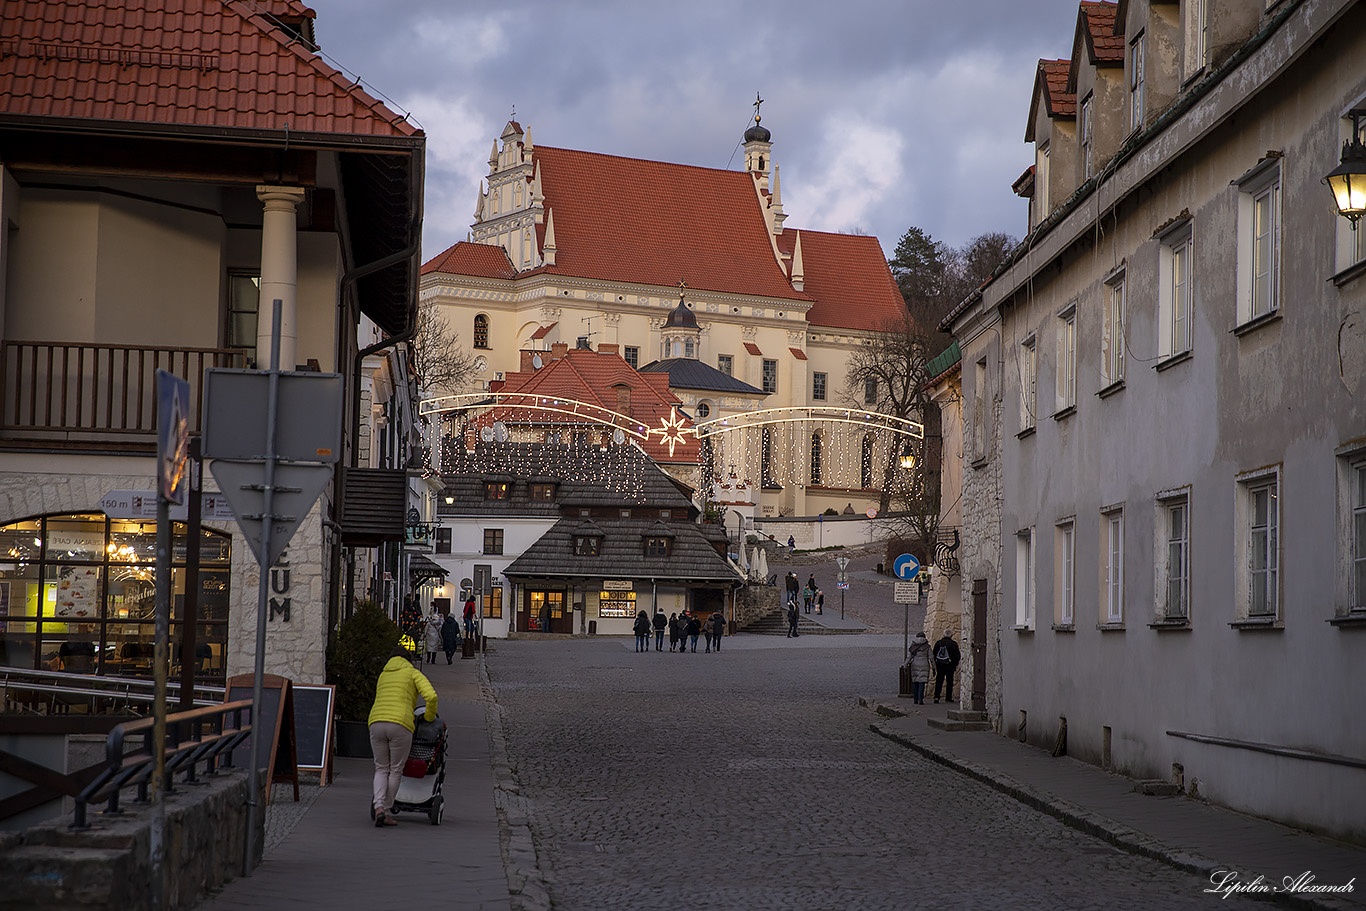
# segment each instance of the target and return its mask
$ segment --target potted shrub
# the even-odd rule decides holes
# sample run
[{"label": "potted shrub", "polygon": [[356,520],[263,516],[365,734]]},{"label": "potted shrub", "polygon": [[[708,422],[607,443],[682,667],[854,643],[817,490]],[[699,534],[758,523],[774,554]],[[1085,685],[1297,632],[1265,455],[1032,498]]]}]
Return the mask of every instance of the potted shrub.
[{"label": "potted shrub", "polygon": [[374,601],[358,601],[351,617],[344,621],[330,638],[327,650],[327,680],[336,687],[336,701],[338,720],[338,755],[354,757],[371,757],[368,730],[368,717],[374,699],[377,680],[400,637],[399,628]]}]

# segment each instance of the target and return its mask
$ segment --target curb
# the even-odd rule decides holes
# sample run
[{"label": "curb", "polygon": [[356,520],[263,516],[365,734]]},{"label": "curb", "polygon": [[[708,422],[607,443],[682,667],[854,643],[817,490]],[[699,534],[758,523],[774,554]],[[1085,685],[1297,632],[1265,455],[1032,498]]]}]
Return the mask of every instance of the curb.
[{"label": "curb", "polygon": [[498,818],[500,847],[507,880],[512,911],[550,911],[551,903],[547,879],[543,873],[536,850],[533,833],[534,803],[521,793],[514,770],[508,756],[501,709],[496,700],[483,653],[478,656],[477,668],[482,700],[484,704],[494,783],[494,802]]},{"label": "curb", "polygon": [[[1028,786],[996,770],[937,749],[920,741],[914,736],[888,728],[885,722],[875,721],[869,725],[870,730],[889,740],[909,748],[931,760],[984,783],[1032,808],[1051,816],[1069,826],[1127,852],[1159,861],[1182,871],[1207,877],[1216,871],[1239,869],[1237,865],[1217,862],[1207,857],[1171,846],[1102,815],[1090,811],[1050,793]],[[1343,911],[1350,906],[1335,902],[1320,900],[1293,893],[1279,893],[1269,896],[1248,895],[1243,897],[1259,898],[1306,911]],[[880,714],[880,703],[860,696],[859,703]]]}]

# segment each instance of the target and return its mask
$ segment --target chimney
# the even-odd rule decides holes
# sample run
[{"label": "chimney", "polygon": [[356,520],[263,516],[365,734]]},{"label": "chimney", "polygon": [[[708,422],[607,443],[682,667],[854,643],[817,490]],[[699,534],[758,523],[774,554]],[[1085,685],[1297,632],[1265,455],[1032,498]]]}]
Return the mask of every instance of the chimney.
[{"label": "chimney", "polygon": [[618,354],[619,350],[619,345],[616,343],[600,343],[597,349],[599,353],[610,354]]},{"label": "chimney", "polygon": [[529,350],[520,350],[520,372],[525,373],[530,373],[535,369],[533,364],[532,359],[536,352]]},{"label": "chimney", "polygon": [[557,342],[552,344],[551,349],[551,360],[559,360],[566,356],[569,349],[568,343],[564,342]]}]

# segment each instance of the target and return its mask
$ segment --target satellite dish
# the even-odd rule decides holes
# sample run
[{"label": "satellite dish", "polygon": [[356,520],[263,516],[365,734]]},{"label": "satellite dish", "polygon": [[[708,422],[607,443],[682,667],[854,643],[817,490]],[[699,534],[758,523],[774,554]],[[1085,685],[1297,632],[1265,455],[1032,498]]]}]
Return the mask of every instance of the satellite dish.
[{"label": "satellite dish", "polygon": [[618,428],[614,430],[612,437],[613,442],[618,445],[624,443],[625,435],[622,429]]},{"label": "satellite dish", "polygon": [[543,365],[543,361],[539,354],[533,356],[532,361],[532,365],[534,369],[540,369]]},{"label": "satellite dish", "polygon": [[502,443],[507,442],[509,436],[509,432],[506,426],[503,422],[499,421],[493,425],[493,435],[497,442]]},{"label": "satellite dish", "polygon": [[492,427],[486,426],[480,430],[480,438],[485,442],[492,442],[494,439],[494,431]]}]

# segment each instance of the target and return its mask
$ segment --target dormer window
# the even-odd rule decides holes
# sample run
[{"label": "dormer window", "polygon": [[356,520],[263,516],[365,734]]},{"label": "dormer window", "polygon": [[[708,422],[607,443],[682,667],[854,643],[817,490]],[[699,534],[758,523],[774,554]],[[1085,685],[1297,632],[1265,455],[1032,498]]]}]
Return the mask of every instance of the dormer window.
[{"label": "dormer window", "polygon": [[661,536],[646,536],[644,554],[647,557],[669,557],[671,546],[671,539]]},{"label": "dormer window", "polygon": [[551,483],[534,483],[530,485],[530,499],[534,502],[552,502],[554,499],[555,485]]},{"label": "dormer window", "polygon": [[574,537],[574,556],[592,556],[594,557],[599,555],[601,538],[596,536],[586,535],[579,535]]},{"label": "dormer window", "polygon": [[486,482],[485,487],[485,498],[489,500],[505,500],[508,498],[509,484],[505,482]]}]

